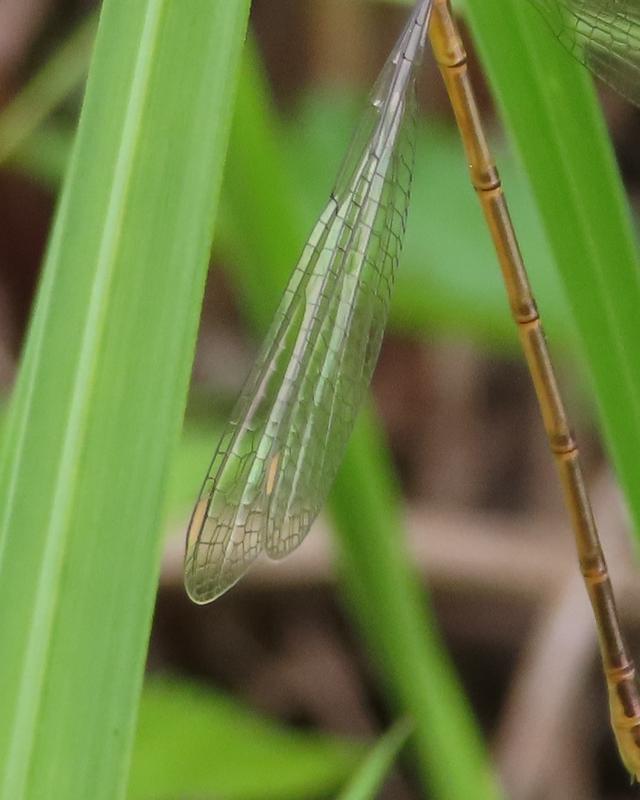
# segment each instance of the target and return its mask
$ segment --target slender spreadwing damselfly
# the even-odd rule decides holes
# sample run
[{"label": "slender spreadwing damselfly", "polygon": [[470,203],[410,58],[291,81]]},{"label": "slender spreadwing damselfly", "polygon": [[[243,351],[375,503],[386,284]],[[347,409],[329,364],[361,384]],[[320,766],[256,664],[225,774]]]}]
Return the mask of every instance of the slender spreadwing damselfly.
[{"label": "slender spreadwing damselfly", "polygon": [[[189,525],[185,562],[185,586],[194,602],[208,603],[233,586],[262,551],[275,560],[284,557],[301,543],[327,497],[375,367],[386,322],[390,295],[403,241],[413,173],[416,75],[428,36],[447,89],[466,152],[471,177],[497,253],[511,309],[532,378],[573,527],[580,566],[594,612],[608,689],[612,724],[622,758],[633,777],[640,777],[640,691],[618,618],[612,588],[584,482],[576,443],[562,402],[540,320],[495,165],[490,154],[467,71],[466,54],[447,0],[419,0],[379,77],[327,203],[312,232],[285,291],[263,348],[248,378],[211,464]],[[633,0],[531,0],[547,19],[557,38],[584,63],[626,97],[640,104],[640,9]]]}]

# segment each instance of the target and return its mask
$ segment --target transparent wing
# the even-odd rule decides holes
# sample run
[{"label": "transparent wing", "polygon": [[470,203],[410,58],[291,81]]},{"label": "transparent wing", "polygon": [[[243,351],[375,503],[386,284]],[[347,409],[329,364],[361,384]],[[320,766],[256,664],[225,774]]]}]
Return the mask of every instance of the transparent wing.
[{"label": "transparent wing", "polygon": [[640,0],[531,0],[547,20],[558,38],[571,53],[594,73],[634,104],[640,106]]},{"label": "transparent wing", "polygon": [[328,202],[309,239],[287,287],[262,351],[248,378],[211,464],[188,530],[185,563],[185,584],[191,599],[201,603],[213,600],[236,582],[263,549],[271,558],[281,558],[301,543],[324,502],[339,465],[376,362],[387,317],[390,294],[403,240],[412,176],[414,153],[413,135],[415,68],[423,51],[430,0],[420,1],[375,85],[370,102]]}]

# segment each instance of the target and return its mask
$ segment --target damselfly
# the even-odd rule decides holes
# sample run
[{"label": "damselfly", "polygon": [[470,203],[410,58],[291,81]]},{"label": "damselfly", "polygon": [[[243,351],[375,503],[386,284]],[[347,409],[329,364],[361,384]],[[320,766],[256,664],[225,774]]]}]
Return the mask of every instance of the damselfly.
[{"label": "damselfly", "polygon": [[[376,362],[387,317],[389,299],[403,241],[413,170],[416,72],[423,55],[427,33],[444,78],[468,158],[472,182],[478,194],[499,259],[512,312],[536,390],[550,446],[556,460],[573,526],[581,569],[594,610],[609,693],[612,723],[623,761],[633,776],[640,776],[640,693],[635,681],[635,670],[620,628],[611,585],[583,479],[577,449],[558,388],[540,321],[498,176],[486,142],[466,66],[466,55],[447,0],[419,0],[379,77],[328,202],[315,227],[290,280],[265,343],[245,385],[207,475],[189,525],[185,562],[185,584],[190,597],[199,604],[211,601],[234,585],[260,553],[281,559],[301,543],[324,502],[338,468]],[[640,102],[640,11],[631,0],[533,0],[565,46],[627,98]]]}]

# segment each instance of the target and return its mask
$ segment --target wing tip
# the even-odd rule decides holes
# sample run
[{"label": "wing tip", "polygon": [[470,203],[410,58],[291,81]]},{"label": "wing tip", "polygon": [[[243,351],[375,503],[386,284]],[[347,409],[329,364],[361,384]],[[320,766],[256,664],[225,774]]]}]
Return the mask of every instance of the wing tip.
[{"label": "wing tip", "polygon": [[206,581],[198,580],[198,573],[193,571],[189,572],[185,571],[184,580],[184,584],[187,595],[192,602],[197,605],[206,605],[212,602],[227,590],[218,591]]},{"label": "wing tip", "polygon": [[209,496],[201,496],[194,508],[186,534],[186,549],[184,563],[184,584],[186,592],[191,601],[198,605],[205,605],[216,599],[222,592],[218,593],[212,581],[207,579],[207,570],[203,568],[202,564],[198,564],[198,553],[201,535],[206,521],[209,504]]},{"label": "wing tip", "polygon": [[216,600],[237,584],[240,579],[244,574],[245,570],[236,575],[230,580],[221,580],[215,581],[211,579],[210,571],[204,568],[190,567],[188,562],[186,562],[184,576],[184,585],[186,593],[192,602],[197,605],[206,605]]}]

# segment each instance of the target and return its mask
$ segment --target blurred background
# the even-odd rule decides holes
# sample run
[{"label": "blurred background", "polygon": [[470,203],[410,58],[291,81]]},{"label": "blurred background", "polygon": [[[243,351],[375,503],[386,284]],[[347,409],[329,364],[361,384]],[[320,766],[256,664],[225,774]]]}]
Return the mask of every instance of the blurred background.
[{"label": "blurred background", "polygon": [[[191,736],[210,742],[212,772],[227,769],[227,779],[210,797],[327,797],[336,791],[361,743],[372,743],[394,720],[382,669],[354,621],[340,581],[341,565],[333,544],[331,513],[321,516],[303,547],[281,564],[258,564],[238,586],[210,607],[196,608],[184,595],[181,575],[184,528],[219,432],[255,355],[259,329],[270,317],[275,303],[260,283],[265,263],[275,264],[283,284],[328,193],[361,105],[405,18],[407,6],[355,0],[255,0],[211,263],[187,417],[167,506],[169,522],[148,665],[150,681],[143,703],[135,776],[161,768],[153,731],[162,725],[188,743]],[[465,161],[437,69],[429,56],[420,75],[418,146],[412,209],[388,330],[373,384],[373,403],[398,488],[410,557],[443,640],[510,798],[621,798],[633,796],[608,728],[605,691],[599,674],[595,636],[586,596],[578,579],[571,537],[527,372],[518,349],[491,246],[466,175]],[[71,147],[95,28],[97,5],[83,0],[2,0],[0,11],[0,386],[4,399],[11,390],[57,195]],[[502,132],[468,34],[473,75],[580,443],[627,631],[640,653],[640,587],[631,560],[627,517],[600,442],[571,322],[536,211]],[[603,105],[632,205],[638,207],[640,115],[629,105],[603,90]],[[381,796],[401,800],[426,796],[410,756],[400,760]]]}]

